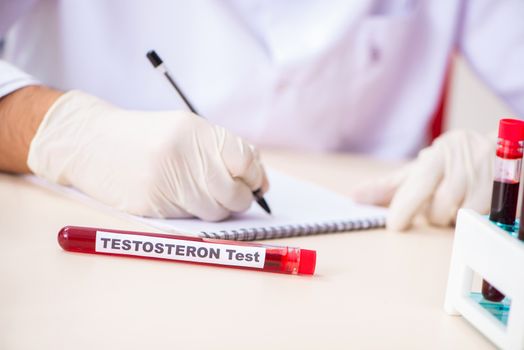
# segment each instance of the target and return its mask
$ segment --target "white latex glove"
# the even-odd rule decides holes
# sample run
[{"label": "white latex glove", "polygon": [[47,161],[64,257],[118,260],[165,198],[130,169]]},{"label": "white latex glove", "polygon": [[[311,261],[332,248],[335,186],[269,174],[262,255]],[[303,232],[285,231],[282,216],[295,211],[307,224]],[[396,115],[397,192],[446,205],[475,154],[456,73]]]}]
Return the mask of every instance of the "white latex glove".
[{"label": "white latex glove", "polygon": [[212,221],[224,219],[232,212],[245,211],[253,201],[253,191],[261,188],[264,193],[268,188],[267,178],[256,151],[252,146],[223,128],[211,124],[204,119],[186,111],[152,112],[129,111],[118,108],[90,95],[77,91],[71,91],[59,98],[46,114],[30,146],[28,165],[34,173],[56,183],[73,186],[102,202],[119,209],[136,215],[165,218],[196,217]]},{"label": "white latex glove", "polygon": [[421,151],[416,159],[396,172],[380,180],[364,183],[354,191],[353,198],[357,201],[362,203],[382,205],[391,205],[386,224],[388,229],[398,231],[407,230],[418,213],[425,215],[429,223],[439,226],[445,226],[454,224],[457,212],[460,207],[470,208],[482,213],[489,213],[493,179],[492,175],[496,149],[496,136],[486,136],[476,132],[458,130],[445,133],[435,140],[431,146]]}]

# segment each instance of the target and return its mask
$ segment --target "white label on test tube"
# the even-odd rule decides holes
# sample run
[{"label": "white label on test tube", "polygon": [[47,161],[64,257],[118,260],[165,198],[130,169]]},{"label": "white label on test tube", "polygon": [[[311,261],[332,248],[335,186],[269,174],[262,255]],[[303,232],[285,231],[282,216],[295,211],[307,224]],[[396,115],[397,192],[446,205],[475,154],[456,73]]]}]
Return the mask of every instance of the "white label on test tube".
[{"label": "white label on test tube", "polygon": [[157,258],[192,262],[205,263],[254,268],[263,268],[265,260],[265,248],[261,247],[243,246],[238,245],[218,244],[196,241],[181,240],[139,235],[129,234],[114,233],[102,231],[97,231],[96,236],[96,252],[113,254],[139,256],[153,258]]}]

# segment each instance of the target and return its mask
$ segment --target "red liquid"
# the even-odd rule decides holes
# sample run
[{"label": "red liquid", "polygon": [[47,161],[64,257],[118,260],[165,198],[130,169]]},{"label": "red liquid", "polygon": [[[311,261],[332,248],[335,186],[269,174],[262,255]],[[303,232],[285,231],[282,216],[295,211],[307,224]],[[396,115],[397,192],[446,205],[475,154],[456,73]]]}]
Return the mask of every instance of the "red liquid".
[{"label": "red liquid", "polygon": [[218,263],[217,264],[196,262],[189,262],[198,264],[215,265],[245,269],[261,270],[271,272],[294,274],[314,274],[316,259],[316,252],[310,250],[288,247],[271,246],[253,243],[192,237],[150,233],[91,228],[83,227],[68,226],[61,229],[58,235],[58,241],[60,246],[66,251],[96,254],[143,258],[148,259],[156,259],[174,261],[180,261],[175,259],[169,259],[157,257],[147,257],[135,255],[115,254],[96,251],[96,232],[100,231],[141,236],[157,237],[190,242],[202,242],[235,246],[244,246],[261,247],[266,249],[264,264],[262,269],[251,267],[223,265]]},{"label": "red liquid", "polygon": [[498,302],[502,301],[505,297],[505,295],[503,294],[485,280],[483,280],[482,287],[482,294],[485,299],[494,302]]},{"label": "red liquid", "polygon": [[490,214],[489,219],[494,222],[509,225],[513,225],[515,221],[516,215],[519,187],[519,182],[511,183],[494,181],[493,188]]},{"label": "red liquid", "polygon": [[[490,216],[490,220],[499,223],[506,225],[513,225],[515,221],[518,197],[519,186],[519,182],[511,183],[498,181],[494,181],[493,187]],[[503,294],[485,280],[483,280],[482,287],[482,294],[485,299],[494,302],[498,302],[504,299],[505,295]]]},{"label": "red liquid", "polygon": [[[495,181],[493,187],[490,216],[489,220],[506,225],[513,225],[515,221],[518,198],[519,186],[519,182],[511,183]],[[498,302],[504,299],[506,296],[499,291],[485,280],[483,280],[482,287],[482,294],[485,299],[494,302]]]},{"label": "red liquid", "polygon": [[[519,182],[511,183],[498,181],[494,181],[493,187],[490,216],[490,220],[499,223],[506,225],[513,225],[515,221],[518,197],[519,186]],[[482,287],[482,291],[483,297],[487,300],[494,302],[502,301],[505,297],[505,295],[499,291],[485,280],[483,280]]]}]

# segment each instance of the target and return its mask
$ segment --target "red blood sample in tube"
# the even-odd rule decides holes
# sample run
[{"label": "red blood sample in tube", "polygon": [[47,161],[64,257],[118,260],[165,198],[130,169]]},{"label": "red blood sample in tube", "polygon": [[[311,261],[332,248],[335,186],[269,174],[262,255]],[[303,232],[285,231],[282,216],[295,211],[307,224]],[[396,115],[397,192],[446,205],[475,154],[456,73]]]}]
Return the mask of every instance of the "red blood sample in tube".
[{"label": "red blood sample in tube", "polygon": [[316,251],[291,247],[282,247],[255,243],[161,234],[72,226],[66,226],[59,231],[58,238],[58,243],[66,251],[86,253],[168,260],[239,268],[290,274],[303,274],[310,275],[314,274],[316,262]]},{"label": "red blood sample in tube", "polygon": [[493,185],[491,209],[489,218],[493,221],[504,225],[508,225],[512,226],[515,222],[519,190],[519,182],[512,182],[494,181]]},{"label": "red blood sample in tube", "polygon": [[[523,155],[524,123],[523,121],[511,119],[502,119],[499,123],[499,133],[496,153],[495,170],[490,214],[489,219],[506,230],[512,230],[515,223],[520,179],[521,175],[521,167]],[[484,298],[490,301],[497,302],[503,300],[505,296],[488,282],[484,280],[482,284],[482,293]]]}]

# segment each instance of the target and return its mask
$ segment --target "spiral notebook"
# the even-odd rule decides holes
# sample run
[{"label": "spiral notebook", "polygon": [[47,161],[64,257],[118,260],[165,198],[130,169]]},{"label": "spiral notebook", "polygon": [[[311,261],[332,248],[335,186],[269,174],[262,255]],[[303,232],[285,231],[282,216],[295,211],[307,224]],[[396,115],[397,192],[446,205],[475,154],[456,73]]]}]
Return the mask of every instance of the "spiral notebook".
[{"label": "spiral notebook", "polygon": [[258,240],[341,232],[375,228],[385,226],[386,209],[379,207],[357,204],[348,198],[304,181],[288,176],[269,168],[268,175],[271,186],[270,191],[264,196],[272,210],[272,215],[268,215],[258,205],[253,204],[247,212],[233,215],[226,220],[219,222],[207,222],[197,219],[154,219],[135,216],[116,211],[94,200],[74,189],[55,185],[33,176],[27,177],[30,181],[59,191],[67,195],[112,212],[143,223],[170,233],[179,233],[211,238],[219,238],[233,240]]}]

